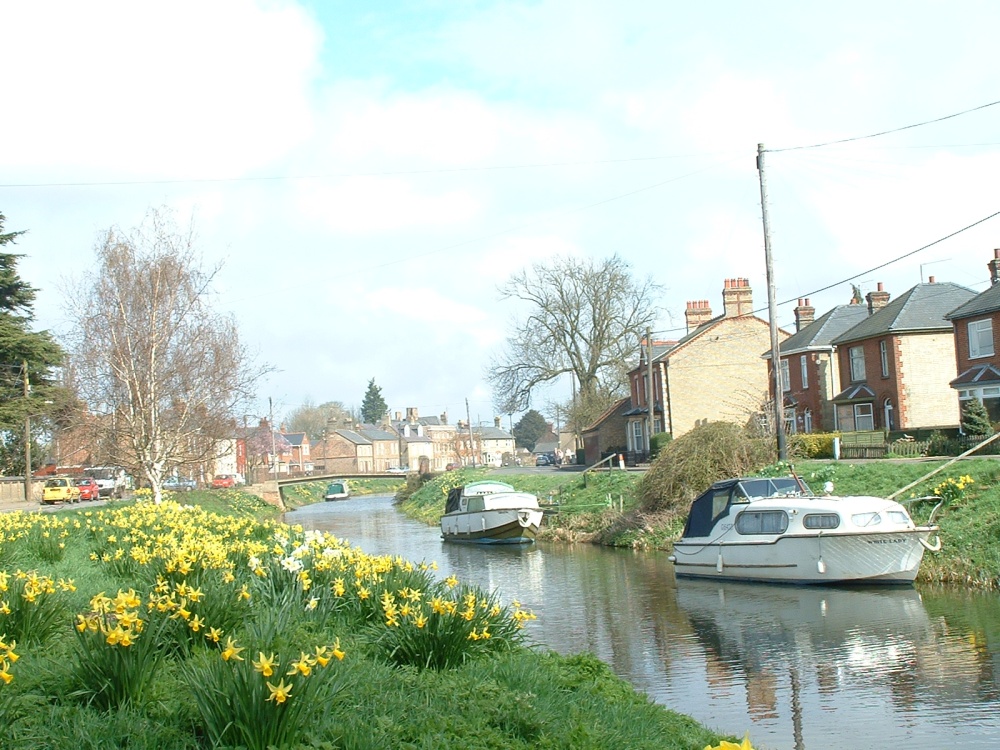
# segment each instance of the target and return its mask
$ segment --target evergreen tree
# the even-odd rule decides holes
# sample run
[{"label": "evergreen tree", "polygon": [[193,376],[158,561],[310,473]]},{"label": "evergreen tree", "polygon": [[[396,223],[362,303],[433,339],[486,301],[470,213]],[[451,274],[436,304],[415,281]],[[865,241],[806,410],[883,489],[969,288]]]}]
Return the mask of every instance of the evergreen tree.
[{"label": "evergreen tree", "polygon": [[525,413],[512,430],[517,445],[532,452],[540,439],[548,430],[548,425],[543,415],[536,410],[532,409]]},{"label": "evergreen tree", "polygon": [[381,393],[381,388],[376,385],[373,377],[369,383],[363,401],[361,409],[362,423],[377,425],[388,410],[388,406]]},{"label": "evergreen tree", "polygon": [[[0,442],[5,447],[0,468],[4,473],[20,473],[24,470],[23,449],[25,419],[32,416],[33,444],[44,421],[45,415],[57,412],[69,401],[66,389],[59,387],[52,371],[63,363],[64,353],[48,331],[31,331],[36,290],[19,277],[17,266],[20,255],[0,252],[0,434]],[[3,233],[4,214],[0,213],[0,247],[13,243],[22,232]],[[41,451],[33,446],[33,468],[40,464]]]},{"label": "evergreen tree", "polygon": [[961,419],[961,426],[964,434],[975,436],[988,436],[994,433],[987,409],[979,399],[974,398],[963,403]]}]

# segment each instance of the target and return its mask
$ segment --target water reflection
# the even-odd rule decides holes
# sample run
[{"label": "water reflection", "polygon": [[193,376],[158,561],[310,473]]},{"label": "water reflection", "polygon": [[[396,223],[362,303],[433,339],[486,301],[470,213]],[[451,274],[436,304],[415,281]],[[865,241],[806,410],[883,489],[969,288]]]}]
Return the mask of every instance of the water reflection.
[{"label": "water reflection", "polygon": [[562,545],[483,547],[442,543],[438,529],[408,520],[394,509],[389,498],[354,498],[350,501],[308,507],[287,515],[286,521],[331,531],[374,554],[398,554],[413,561],[437,561],[440,577],[450,575],[501,593],[502,600],[518,599],[538,615],[527,631],[537,642],[564,654],[591,650],[652,699],[722,731],[739,734],[749,730],[756,747],[774,750],[825,749],[831,745],[858,750],[905,744],[908,749],[994,748],[1000,729],[1000,597],[910,588],[823,588],[676,580],[665,554]]}]

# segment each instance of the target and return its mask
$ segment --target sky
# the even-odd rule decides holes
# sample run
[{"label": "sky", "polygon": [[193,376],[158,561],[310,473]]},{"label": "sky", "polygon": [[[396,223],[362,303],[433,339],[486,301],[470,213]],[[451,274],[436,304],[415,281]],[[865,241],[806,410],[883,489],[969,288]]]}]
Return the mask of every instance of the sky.
[{"label": "sky", "polygon": [[[497,290],[516,271],[558,257],[600,261],[617,253],[636,277],[660,284],[655,338],[683,336],[686,301],[706,299],[720,313],[725,278],[748,278],[760,316],[767,317],[767,285],[757,147],[763,142],[778,325],[793,331],[795,299],[809,297],[818,315],[881,283],[895,297],[931,276],[982,292],[989,284],[987,265],[1000,239],[1000,78],[996,48],[1000,4],[993,2],[675,2],[627,0],[440,0],[386,1],[181,0],[165,3],[0,0],[4,112],[0,123],[0,207],[6,231],[27,230],[16,243],[22,278],[37,288],[36,324],[60,337],[69,331],[73,299],[95,275],[95,247],[102,231],[137,227],[150,209],[171,211],[181,228],[193,227],[201,263],[218,270],[210,303],[238,320],[243,343],[273,372],[262,382],[255,410],[263,414],[270,398],[277,418],[304,403],[359,406],[373,378],[393,413],[415,406],[421,415],[439,415],[490,422],[495,402],[485,374],[524,311]],[[568,381],[538,394],[535,407],[571,398]]]}]

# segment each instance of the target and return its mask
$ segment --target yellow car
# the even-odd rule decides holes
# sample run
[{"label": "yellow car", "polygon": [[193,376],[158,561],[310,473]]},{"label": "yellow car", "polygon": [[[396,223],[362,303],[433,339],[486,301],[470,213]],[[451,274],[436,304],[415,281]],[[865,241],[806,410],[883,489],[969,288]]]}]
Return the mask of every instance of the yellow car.
[{"label": "yellow car", "polygon": [[60,502],[76,503],[80,502],[80,491],[76,483],[73,479],[66,477],[54,477],[47,480],[44,485],[42,495],[42,503],[49,504]]}]

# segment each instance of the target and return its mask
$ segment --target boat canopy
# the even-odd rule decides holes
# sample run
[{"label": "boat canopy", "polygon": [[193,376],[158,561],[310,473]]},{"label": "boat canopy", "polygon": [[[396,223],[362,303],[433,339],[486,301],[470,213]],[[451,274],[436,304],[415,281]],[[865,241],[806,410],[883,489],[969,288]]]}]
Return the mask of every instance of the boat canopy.
[{"label": "boat canopy", "polygon": [[723,480],[714,484],[693,502],[682,537],[704,537],[709,535],[718,520],[727,514],[728,507],[733,504],[744,504],[756,499],[785,496],[799,496],[811,493],[806,484],[796,477],[782,477],[780,478],[751,478]]}]

